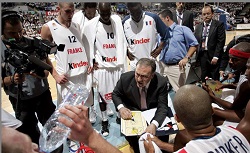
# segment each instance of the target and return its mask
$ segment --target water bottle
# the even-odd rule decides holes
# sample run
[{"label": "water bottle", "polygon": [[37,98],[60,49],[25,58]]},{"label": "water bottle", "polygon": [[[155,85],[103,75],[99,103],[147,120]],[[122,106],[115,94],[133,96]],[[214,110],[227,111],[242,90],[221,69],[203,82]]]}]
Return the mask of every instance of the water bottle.
[{"label": "water bottle", "polygon": [[87,99],[89,94],[89,90],[84,86],[79,84],[74,84],[67,93],[62,102],[56,110],[51,116],[45,124],[42,130],[39,140],[39,145],[40,151],[48,153],[51,152],[57,148],[62,145],[67,138],[70,131],[70,128],[67,127],[63,124],[58,121],[58,117],[61,116],[65,117],[69,119],[68,117],[64,115],[59,112],[59,108],[64,107],[66,104],[71,105],[76,105],[83,104],[85,103]]}]

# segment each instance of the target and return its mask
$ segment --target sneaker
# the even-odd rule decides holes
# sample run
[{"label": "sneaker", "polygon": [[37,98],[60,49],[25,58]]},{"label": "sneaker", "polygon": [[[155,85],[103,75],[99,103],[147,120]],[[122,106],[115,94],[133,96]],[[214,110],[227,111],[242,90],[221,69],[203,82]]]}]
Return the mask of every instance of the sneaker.
[{"label": "sneaker", "polygon": [[113,110],[111,109],[109,105],[111,104],[107,104],[107,108],[106,106],[107,110],[106,108],[107,114],[109,116],[113,116],[114,114]]},{"label": "sneaker", "polygon": [[107,121],[102,121],[102,128],[101,132],[104,137],[108,136],[109,134],[109,122]]},{"label": "sneaker", "polygon": [[91,108],[92,109],[88,109],[90,110],[89,115],[89,120],[91,123],[95,123],[96,121],[97,114],[96,114],[95,110]]}]

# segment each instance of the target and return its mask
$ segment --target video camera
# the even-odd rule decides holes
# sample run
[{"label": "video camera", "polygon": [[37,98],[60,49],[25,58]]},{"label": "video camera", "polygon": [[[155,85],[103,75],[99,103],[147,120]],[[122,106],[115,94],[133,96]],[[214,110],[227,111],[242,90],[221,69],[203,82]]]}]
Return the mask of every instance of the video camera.
[{"label": "video camera", "polygon": [[44,62],[42,61],[48,57],[48,53],[49,54],[57,53],[56,52],[58,48],[56,44],[52,43],[47,40],[43,40],[40,38],[36,37],[30,38],[32,37],[23,37],[21,41],[18,42],[14,40],[16,39],[3,40],[3,43],[8,46],[6,50],[5,51],[5,62],[9,63],[14,67],[17,69],[17,73],[21,74],[22,73],[28,73],[32,72],[37,74],[38,76],[45,77],[44,70],[46,70],[50,71],[52,68],[51,66]]}]

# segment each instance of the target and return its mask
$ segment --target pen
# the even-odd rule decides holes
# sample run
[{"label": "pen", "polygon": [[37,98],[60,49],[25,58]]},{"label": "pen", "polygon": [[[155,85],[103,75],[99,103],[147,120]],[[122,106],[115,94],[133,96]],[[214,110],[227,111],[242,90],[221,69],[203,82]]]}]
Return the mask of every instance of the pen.
[{"label": "pen", "polygon": [[131,120],[134,121],[135,121],[133,115],[132,116]]}]

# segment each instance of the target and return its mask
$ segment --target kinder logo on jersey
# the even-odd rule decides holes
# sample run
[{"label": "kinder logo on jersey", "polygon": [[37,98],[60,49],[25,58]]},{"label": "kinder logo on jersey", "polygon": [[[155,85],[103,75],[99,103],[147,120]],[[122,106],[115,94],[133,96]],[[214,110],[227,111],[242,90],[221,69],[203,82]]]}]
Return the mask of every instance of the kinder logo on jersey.
[{"label": "kinder logo on jersey", "polygon": [[148,38],[144,39],[146,38],[141,38],[140,40],[132,39],[131,39],[127,42],[131,45],[140,44],[149,43],[150,41],[150,39]]},{"label": "kinder logo on jersey", "polygon": [[88,66],[88,62],[82,61],[78,63],[68,63],[70,70],[73,69],[79,68],[84,66]]},{"label": "kinder logo on jersey", "polygon": [[105,100],[112,100],[112,93],[108,93],[104,95]]},{"label": "kinder logo on jersey", "polygon": [[152,21],[145,21],[146,27],[148,25],[152,25]]},{"label": "kinder logo on jersey", "polygon": [[77,53],[82,52],[82,48],[80,47],[78,48],[73,48],[67,49],[68,54],[73,54]]},{"label": "kinder logo on jersey", "polygon": [[114,44],[103,44],[103,49],[105,49],[116,48],[116,45]]},{"label": "kinder logo on jersey", "polygon": [[111,58],[102,56],[102,61],[107,62],[113,62],[117,61],[117,58],[115,56]]}]

